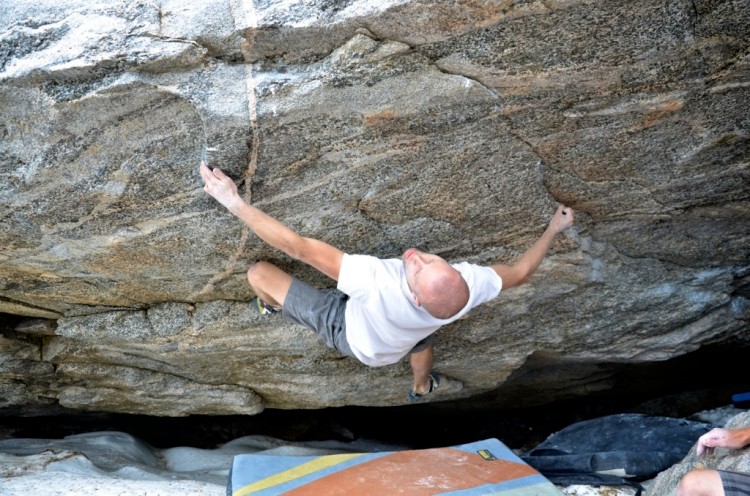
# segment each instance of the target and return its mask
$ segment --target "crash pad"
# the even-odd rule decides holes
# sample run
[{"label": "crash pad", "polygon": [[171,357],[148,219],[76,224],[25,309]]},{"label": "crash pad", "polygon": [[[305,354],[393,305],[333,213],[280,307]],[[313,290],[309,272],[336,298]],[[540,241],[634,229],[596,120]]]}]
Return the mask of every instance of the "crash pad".
[{"label": "crash pad", "polygon": [[522,455],[522,459],[554,481],[564,474],[606,474],[643,480],[653,477],[682,460],[694,445],[695,440],[711,428],[709,424],[681,419],[628,413],[607,416],[575,423],[558,432],[553,434],[527,454]]},{"label": "crash pad", "polygon": [[227,494],[231,496],[267,496],[283,494],[296,496],[343,495],[377,496],[402,494],[411,496],[436,495],[468,496],[479,495],[528,496],[561,496],[561,492],[542,475],[518,457],[496,438],[455,446],[429,449],[366,453],[353,453],[317,456],[296,456],[249,454],[235,456],[229,478]]}]

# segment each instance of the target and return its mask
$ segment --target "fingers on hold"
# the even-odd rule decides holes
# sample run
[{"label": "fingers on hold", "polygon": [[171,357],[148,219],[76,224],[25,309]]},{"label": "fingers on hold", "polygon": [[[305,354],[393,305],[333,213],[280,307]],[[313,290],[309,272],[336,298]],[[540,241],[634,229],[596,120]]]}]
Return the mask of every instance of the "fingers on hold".
[{"label": "fingers on hold", "polygon": [[227,177],[219,168],[214,168],[213,171],[214,176],[218,178],[219,179],[223,179]]},{"label": "fingers on hold", "polygon": [[571,216],[573,212],[572,209],[562,204],[560,204],[557,209],[557,213],[559,214],[566,215],[571,214]]}]

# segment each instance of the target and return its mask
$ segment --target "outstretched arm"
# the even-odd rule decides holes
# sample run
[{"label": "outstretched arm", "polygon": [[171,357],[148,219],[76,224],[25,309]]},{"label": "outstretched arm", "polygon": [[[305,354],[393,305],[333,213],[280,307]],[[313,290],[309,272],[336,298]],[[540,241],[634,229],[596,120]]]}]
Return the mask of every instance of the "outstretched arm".
[{"label": "outstretched arm", "polygon": [[712,454],[716,447],[735,449],[740,449],[750,444],[750,427],[731,429],[719,428],[715,428],[700,437],[697,444],[697,455]]},{"label": "outstretched arm", "polygon": [[342,251],[322,241],[301,236],[280,222],[251,205],[247,204],[239,195],[235,183],[218,168],[210,169],[205,163],[201,161],[200,172],[205,184],[204,190],[243,222],[260,238],[268,244],[282,251],[292,257],[310,265],[334,280],[338,280],[339,273],[343,255]]},{"label": "outstretched arm", "polygon": [[507,265],[499,264],[492,265],[491,268],[495,270],[501,278],[503,282],[503,289],[519,286],[527,281],[539,266],[549,250],[556,235],[572,225],[574,218],[574,214],[573,210],[562,205],[560,205],[557,210],[544,233],[528,250],[524,252],[515,264],[511,266]]}]

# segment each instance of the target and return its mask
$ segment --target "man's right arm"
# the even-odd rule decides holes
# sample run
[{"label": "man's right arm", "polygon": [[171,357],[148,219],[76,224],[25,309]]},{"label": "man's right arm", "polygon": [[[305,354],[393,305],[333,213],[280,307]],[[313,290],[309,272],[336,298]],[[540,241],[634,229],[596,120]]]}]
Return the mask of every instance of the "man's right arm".
[{"label": "man's right arm", "polygon": [[205,184],[204,190],[218,201],[243,222],[260,238],[269,245],[282,251],[291,257],[308,264],[335,280],[338,280],[343,255],[342,251],[320,240],[301,236],[277,220],[253,206],[246,203],[239,195],[235,183],[219,169],[210,169],[205,163],[201,163],[200,172]]},{"label": "man's right arm", "polygon": [[712,454],[715,447],[734,449],[739,449],[744,447],[750,445],[750,426],[743,428],[730,429],[722,428],[715,428],[700,437],[697,446],[697,455]]}]

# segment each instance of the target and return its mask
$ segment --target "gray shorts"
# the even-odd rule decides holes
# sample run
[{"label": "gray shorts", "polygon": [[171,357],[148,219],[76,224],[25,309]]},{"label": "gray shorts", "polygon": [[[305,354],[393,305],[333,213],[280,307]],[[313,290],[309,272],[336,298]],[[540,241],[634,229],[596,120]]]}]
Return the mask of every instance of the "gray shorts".
[{"label": "gray shorts", "polygon": [[[319,290],[293,277],[292,283],[287,293],[283,307],[282,314],[286,320],[302,325],[312,330],[330,347],[344,355],[356,358],[351,349],[346,338],[345,313],[347,303],[349,296],[336,290]],[[423,350],[433,343],[434,339],[433,333],[416,344],[410,353],[418,352]]]},{"label": "gray shorts", "polygon": [[344,355],[356,358],[350,348],[346,338],[345,325],[345,312],[348,296],[338,291],[325,291],[314,288],[298,279],[294,278],[286,296],[282,310],[282,314],[286,320],[300,324],[312,330],[330,347]]},{"label": "gray shorts", "polygon": [[750,474],[741,473],[718,470],[721,479],[725,494],[725,496],[737,496],[750,495]]}]

